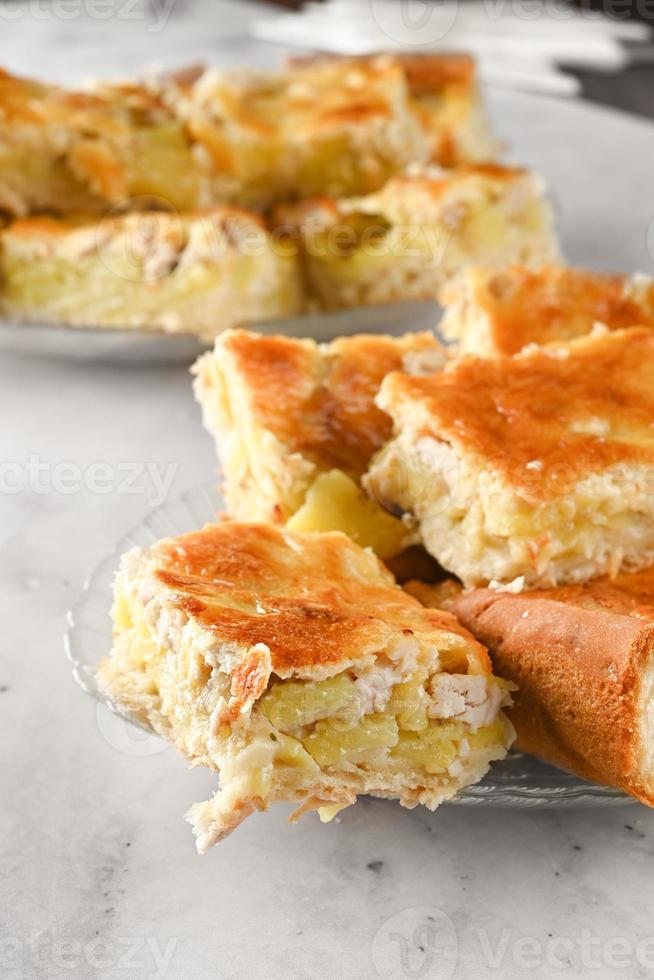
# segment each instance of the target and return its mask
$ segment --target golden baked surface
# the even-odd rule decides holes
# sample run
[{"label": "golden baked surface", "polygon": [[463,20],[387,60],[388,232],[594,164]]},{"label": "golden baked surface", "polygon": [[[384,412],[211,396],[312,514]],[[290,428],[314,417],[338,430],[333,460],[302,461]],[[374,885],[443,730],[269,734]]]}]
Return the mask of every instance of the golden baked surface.
[{"label": "golden baked surface", "polygon": [[394,55],[404,69],[412,94],[418,94],[424,91],[428,92],[448,90],[450,86],[458,86],[468,89],[473,85],[475,78],[475,64],[473,58],[466,54],[458,53],[441,53],[437,54],[414,55],[404,54]]},{"label": "golden baked surface", "polygon": [[600,610],[630,617],[643,622],[654,622],[654,565],[637,572],[623,572],[612,578],[602,577],[583,584],[563,586],[556,588],[522,593],[522,599],[547,599],[590,610]]},{"label": "golden baked surface", "polygon": [[547,499],[565,494],[582,478],[620,464],[654,464],[654,331],[637,327],[626,331],[589,336],[559,347],[528,350],[518,357],[489,359],[467,357],[445,373],[428,377],[410,377],[397,373],[387,378],[382,389],[382,402],[406,431],[430,434],[476,457],[502,475],[508,485],[532,499]]},{"label": "golden baked surface", "polygon": [[265,207],[279,200],[293,200],[322,192],[337,196],[372,191],[412,160],[427,161],[429,150],[427,137],[412,110],[407,83],[401,67],[393,62],[327,60],[284,71],[235,70],[224,72],[208,70],[177,103],[192,139],[200,144],[214,171],[221,176],[221,191],[240,203]]},{"label": "golden baked surface", "polygon": [[148,82],[102,83],[87,91],[72,91],[4,73],[0,74],[0,121],[6,122],[0,135],[0,207],[16,215],[48,209],[63,212],[79,209],[98,211],[129,198],[163,198],[166,205],[181,211],[227,203],[263,209],[276,202],[324,192],[339,195],[371,192],[412,161],[428,162],[433,136],[425,131],[414,109],[403,68],[393,60],[326,62],[285,71],[230,70],[202,72],[198,77],[166,76]]},{"label": "golden baked surface", "polygon": [[371,456],[391,437],[391,419],[374,404],[383,378],[391,372],[403,369],[405,356],[431,350],[438,353],[440,346],[431,333],[410,334],[400,338],[378,335],[359,335],[337,339],[327,346],[321,347],[313,342],[278,336],[264,336],[244,331],[235,331],[221,339],[220,348],[229,351],[237,368],[238,383],[247,389],[252,412],[258,424],[273,433],[291,453],[299,453],[323,469],[336,468],[358,477],[366,470]]},{"label": "golden baked surface", "polygon": [[399,632],[426,643],[434,630],[445,630],[463,637],[479,673],[491,671],[485,651],[447,612],[426,609],[396,585],[391,576],[373,555],[357,547],[343,533],[318,534],[292,533],[271,525],[223,522],[160,544],[152,551],[157,563],[156,577],[170,592],[170,602],[222,640],[249,648],[261,643],[269,647],[273,672],[283,676],[323,665],[347,664],[377,650]]},{"label": "golden baked surface", "polygon": [[122,84],[102,83],[87,91],[68,91],[58,87],[0,72],[0,135],[0,207],[14,214],[26,214],[46,209],[64,213],[75,210],[101,211],[114,204],[121,204],[129,197],[149,199],[155,197],[178,209],[189,209],[213,202],[202,197],[200,185],[202,169],[194,160],[185,126],[165,97],[164,87],[157,89],[137,82]]},{"label": "golden baked surface", "polygon": [[[5,122],[11,124],[21,124],[42,125],[73,121],[77,125],[90,122],[110,130],[112,121],[107,100],[93,93],[73,92],[30,79],[15,76],[0,67],[0,117]],[[155,108],[157,103],[153,97],[150,107]]]},{"label": "golden baked surface", "polygon": [[[377,117],[390,118],[394,112],[393,98],[402,92],[403,73],[397,64],[362,61],[327,61],[299,67],[289,72],[261,72],[244,70],[216,76],[218,83],[213,91],[225,102],[220,106],[226,118],[252,130],[258,135],[274,135],[281,130],[300,138],[335,126],[340,128],[343,124],[357,126]],[[196,88],[197,94],[206,83],[202,78]]]},{"label": "golden baked surface", "polygon": [[[601,322],[611,329],[622,329],[637,325],[654,325],[654,284],[651,280],[639,282],[626,275],[604,275],[581,269],[562,266],[548,266],[538,269],[514,266],[502,271],[471,269],[456,283],[444,292],[442,299],[445,305],[465,302],[467,317],[483,317],[488,347],[496,353],[509,355],[517,353],[530,343],[542,344],[557,341],[565,341],[589,333],[596,322]],[[456,311],[457,316],[463,312],[460,307]]]},{"label": "golden baked surface", "polygon": [[324,63],[339,64],[347,63],[366,66],[378,71],[385,70],[390,66],[400,65],[405,75],[412,95],[439,93],[447,92],[451,85],[470,90],[475,80],[475,62],[471,56],[461,53],[417,54],[389,53],[380,53],[374,55],[350,58],[327,54],[295,57],[290,58],[288,62],[291,69],[295,69]]},{"label": "golden baked surface", "polygon": [[294,67],[337,62],[370,66],[380,69],[395,65],[401,68],[408,87],[411,107],[427,137],[431,162],[450,167],[473,161],[495,159],[500,151],[500,147],[493,137],[485,114],[478,87],[474,60],[466,54],[450,53],[403,54],[396,52],[345,59],[330,54],[290,59],[290,65]]}]

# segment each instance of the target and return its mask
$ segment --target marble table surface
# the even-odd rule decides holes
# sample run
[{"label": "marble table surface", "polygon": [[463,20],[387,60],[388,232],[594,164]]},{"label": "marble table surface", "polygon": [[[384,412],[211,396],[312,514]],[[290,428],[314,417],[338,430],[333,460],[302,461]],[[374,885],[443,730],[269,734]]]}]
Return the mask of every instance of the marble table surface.
[{"label": "marble table surface", "polygon": [[[76,688],[61,647],[66,613],[89,573],[122,534],[156,504],[212,477],[215,459],[191,395],[186,367],[134,367],[58,362],[3,353],[0,358],[0,609],[0,976],[8,980],[167,977],[175,980],[441,978],[653,977],[654,814],[638,804],[606,810],[520,811],[443,807],[434,814],[365,799],[327,827],[312,816],[289,828],[284,807],[250,818],[233,836],[200,859],[182,815],[191,803],[212,793],[214,779],[203,771],[190,771],[171,749],[126,727]],[[575,260],[653,272],[649,245],[654,202],[646,193],[654,155],[652,129],[608,113],[496,93],[490,102],[514,156],[542,169],[556,195],[567,254]],[[179,3],[157,33],[141,8],[123,0],[132,20],[82,18],[74,1],[59,0],[58,16],[47,18],[36,2],[0,7],[0,64],[59,78],[134,69],[142,62],[274,60],[275,51],[247,45],[242,32],[253,9],[246,4]],[[166,6],[152,1],[149,16]]]}]

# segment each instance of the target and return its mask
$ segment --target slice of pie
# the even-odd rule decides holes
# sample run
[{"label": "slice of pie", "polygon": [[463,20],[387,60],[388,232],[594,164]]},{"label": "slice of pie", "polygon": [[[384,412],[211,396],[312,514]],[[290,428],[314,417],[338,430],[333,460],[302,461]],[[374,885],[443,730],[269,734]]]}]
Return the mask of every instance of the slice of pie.
[{"label": "slice of pie", "polygon": [[241,323],[294,315],[301,311],[302,291],[295,257],[276,246],[259,215],[224,207],[210,212],[179,215],[168,212],[135,212],[98,219],[88,215],[59,219],[46,216],[18,219],[0,233],[0,314],[20,322],[63,323],[75,326],[131,328],[185,332],[213,338],[223,330]]},{"label": "slice of pie", "polygon": [[335,200],[325,197],[291,206],[278,207],[272,218],[276,233],[299,242],[310,299],[316,308],[337,309],[436,296],[469,265],[485,265],[496,269],[517,262],[530,266],[556,262],[559,258],[552,211],[539,178],[527,171],[490,164],[478,164],[452,170],[411,168],[407,173],[391,178],[380,191],[360,198]]},{"label": "slice of pie", "polygon": [[520,356],[486,359],[470,356],[432,377],[410,377],[399,372],[388,376],[382,384],[377,404],[394,418],[395,436],[374,460],[365,482],[370,493],[394,514],[408,513],[417,521],[423,543],[439,563],[469,585],[522,580],[531,587],[583,581],[598,575],[642,568],[654,560],[654,330],[636,327],[625,331],[601,331],[565,344],[528,348]]},{"label": "slice of pie", "polygon": [[453,167],[469,163],[493,161],[498,156],[500,147],[492,132],[483,104],[473,58],[466,54],[442,53],[438,54],[411,54],[387,56],[396,57],[404,69],[414,107],[428,137],[430,146],[430,161],[445,167]]},{"label": "slice of pie", "polygon": [[602,274],[564,266],[546,266],[539,269],[513,266],[501,271],[483,268],[468,268],[456,282],[445,289],[439,299],[447,308],[438,328],[448,339],[459,342],[461,352],[489,356],[517,353],[531,343],[542,344],[569,340],[590,333],[596,323],[600,323],[613,330],[638,325],[654,326],[654,281],[641,273],[631,276]]},{"label": "slice of pie", "polygon": [[[357,63],[379,67],[396,64],[402,68],[408,87],[411,106],[427,137],[430,162],[446,167],[452,167],[474,162],[488,162],[497,158],[500,148],[492,134],[482,101],[474,59],[468,55],[460,53],[430,53],[418,54],[384,53],[356,59]],[[290,59],[291,67],[327,61],[342,60],[332,54]]]},{"label": "slice of pie", "polygon": [[431,143],[413,109],[404,70],[394,62],[366,63],[342,61],[278,71],[237,70],[200,72],[200,77],[182,76],[118,83],[99,83],[77,92],[0,71],[0,209],[22,216],[45,209],[63,213],[79,210],[103,211],[113,205],[146,206],[149,199],[161,206],[182,211],[227,204],[262,207],[315,193],[352,194],[374,190],[413,160],[427,162]]},{"label": "slice of pie", "polygon": [[464,624],[490,649],[495,671],[518,685],[510,715],[517,731],[517,747],[587,779],[619,788],[654,807],[654,736],[652,710],[654,699],[654,569],[650,567],[636,573],[623,573],[612,579],[598,579],[585,584],[517,594],[483,588],[457,597],[448,604]]},{"label": "slice of pie", "polygon": [[298,530],[344,530],[362,545],[371,545],[382,558],[388,558],[413,541],[414,531],[385,511],[363,493],[358,484],[373,455],[391,436],[391,419],[374,404],[383,377],[393,370],[438,371],[444,362],[444,352],[431,333],[409,334],[399,338],[381,335],[361,335],[339,338],[328,344],[279,336],[266,336],[244,331],[229,331],[218,340],[213,351],[202,356],[195,366],[195,390],[207,428],[215,439],[224,475],[224,491],[229,513],[242,520],[268,520],[285,523]]},{"label": "slice of pie", "polygon": [[219,201],[227,200],[248,207],[267,207],[278,201],[291,200],[322,193],[338,196],[363,193],[379,188],[392,175],[414,160],[427,162],[430,142],[413,110],[403,68],[393,61],[327,60],[278,71],[251,69],[205,72],[192,86],[180,90],[174,107],[213,173],[212,194]]},{"label": "slice of pie", "polygon": [[0,69],[0,209],[16,216],[48,209],[60,213],[75,211],[101,211],[142,197],[141,207],[151,198],[159,205],[184,210],[210,205],[206,164],[195,153],[184,123],[167,103],[163,89],[138,83],[102,84],[86,91],[70,91],[34,80],[16,77]]},{"label": "slice of pie", "polygon": [[397,799],[408,808],[422,803],[432,809],[483,776],[492,760],[503,758],[514,734],[501,708],[510,701],[506,685],[492,675],[486,650],[448,613],[426,609],[399,587],[376,557],[339,533],[303,534],[271,525],[225,522],[125,555],[115,583],[113,652],[98,670],[101,683],[118,706],[175,744],[192,763],[205,765],[220,773],[221,789],[211,801],[195,805],[189,815],[201,852],[229,833],[249,814],[282,800],[299,804],[293,818],[314,808],[327,820],[363,793]]}]

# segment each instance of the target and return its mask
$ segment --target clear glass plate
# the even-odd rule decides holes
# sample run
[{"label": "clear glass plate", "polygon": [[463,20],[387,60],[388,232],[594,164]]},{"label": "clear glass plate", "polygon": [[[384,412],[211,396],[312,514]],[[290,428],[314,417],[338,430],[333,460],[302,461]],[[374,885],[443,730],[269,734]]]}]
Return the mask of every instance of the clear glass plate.
[{"label": "clear glass plate", "polygon": [[88,326],[82,328],[59,324],[31,324],[0,320],[0,351],[67,361],[91,363],[107,363],[132,366],[176,364],[189,364],[210,345],[193,336],[152,331],[119,329]]},{"label": "clear glass plate", "polygon": [[[63,324],[20,323],[0,318],[0,351],[40,356],[58,360],[138,366],[172,364],[189,364],[212,344],[190,334],[167,333],[163,331],[98,327],[89,324],[83,327],[74,327]],[[293,337],[309,337],[321,342],[327,342],[338,336],[360,332],[385,332],[399,334],[411,330],[432,330],[439,316],[439,308],[433,300],[399,302],[351,310],[312,314],[253,323],[251,329],[264,333],[283,334]]]},{"label": "clear glass plate", "polygon": [[[121,554],[136,546],[149,547],[159,539],[193,530],[212,520],[224,506],[216,487],[206,485],[192,489],[176,500],[167,502],[155,510],[120,540],[114,552],[106,557],[93,572],[76,603],[68,614],[68,628],[65,638],[66,652],[72,664],[75,680],[89,696],[107,705],[114,713],[143,728],[140,722],[118,707],[98,688],[95,677],[96,664],[109,653],[112,640],[110,613],[113,579]],[[451,802],[460,805],[474,805],[547,808],[622,805],[635,802],[620,791],[583,781],[574,776],[546,765],[523,753],[511,752],[504,762],[494,764],[484,780],[460,794]]]}]

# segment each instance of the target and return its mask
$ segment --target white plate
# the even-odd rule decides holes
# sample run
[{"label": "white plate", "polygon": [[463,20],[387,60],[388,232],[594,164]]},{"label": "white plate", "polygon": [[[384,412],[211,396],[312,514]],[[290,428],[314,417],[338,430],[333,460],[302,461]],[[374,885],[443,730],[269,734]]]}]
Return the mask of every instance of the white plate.
[{"label": "white plate", "polygon": [[[654,125],[648,121],[579,101],[566,101],[518,93],[490,91],[488,100],[494,128],[507,146],[507,158],[540,172],[546,179],[557,209],[564,252],[568,262],[607,271],[640,271],[654,273],[654,209],[649,194],[654,157]],[[132,363],[190,362],[202,346],[193,338],[136,331],[96,329],[73,330],[59,326],[21,326],[0,323],[0,350],[76,359]],[[437,316],[435,304],[398,304],[394,306],[277,321],[256,328],[325,340],[339,334],[362,330],[397,331],[432,327]]]},{"label": "white plate", "polygon": [[[148,547],[160,539],[193,530],[214,519],[224,505],[214,486],[201,486],[156,509],[140,524],[121,539],[115,551],[98,565],[78,600],[68,615],[68,631],[65,638],[66,652],[73,665],[74,677],[86,693],[132,723],[142,727],[141,722],[122,710],[99,689],[96,680],[96,666],[110,651],[112,640],[110,611],[113,580],[121,554],[135,546]],[[523,753],[513,752],[503,762],[494,764],[486,778],[451,801],[455,804],[545,808],[581,806],[623,805],[635,802],[619,791],[585,782],[573,776],[543,764]]]}]

